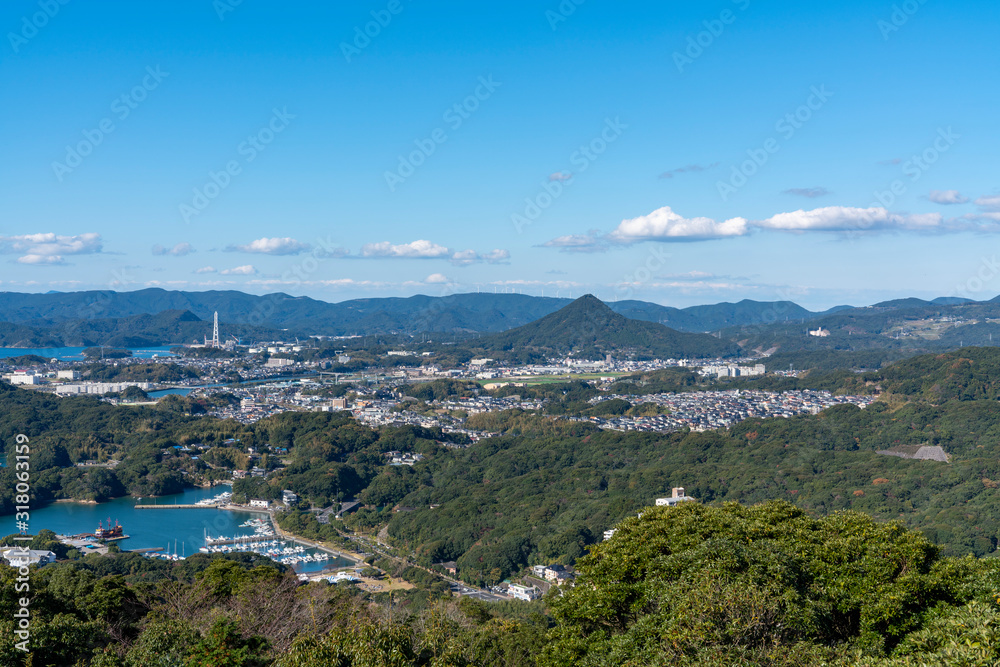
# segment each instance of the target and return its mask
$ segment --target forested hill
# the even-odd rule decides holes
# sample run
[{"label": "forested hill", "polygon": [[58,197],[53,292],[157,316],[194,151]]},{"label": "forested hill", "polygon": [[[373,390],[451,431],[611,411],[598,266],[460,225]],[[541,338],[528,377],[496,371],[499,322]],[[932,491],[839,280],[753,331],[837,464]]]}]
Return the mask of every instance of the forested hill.
[{"label": "forested hill", "polygon": [[737,355],[739,351],[735,345],[706,334],[680,332],[656,323],[629,319],[617,313],[592,295],[585,295],[560,310],[527,325],[477,340],[476,344],[487,351],[517,356],[534,353],[538,355],[571,354],[580,358],[601,359],[608,353],[620,358],[701,358]]},{"label": "forested hill", "polygon": [[[959,299],[942,298],[931,301],[916,299],[901,299],[859,308],[837,309],[833,312],[804,321],[788,321],[774,320],[760,325],[738,324],[721,331],[722,336],[737,340],[745,349],[772,350],[784,353],[839,350],[846,351],[879,350],[896,354],[907,350],[910,354],[928,351],[941,351],[970,345],[991,346],[995,336],[1000,343],[1000,300],[975,302]],[[822,328],[828,335],[820,337],[808,335],[808,331]]]},{"label": "forested hill", "polygon": [[[255,295],[234,291],[183,292],[151,288],[129,292],[99,291],[35,294],[0,292],[0,330],[5,332],[5,341],[39,340],[47,334],[58,337],[60,331],[87,330],[86,322],[101,321],[99,334],[107,336],[106,323],[117,323],[113,334],[138,335],[128,320],[139,316],[156,316],[166,311],[187,312],[206,322],[218,311],[224,332],[252,338],[254,327],[298,336],[442,333],[458,336],[502,332],[537,321],[572,303],[571,298],[487,293],[356,299],[335,303],[281,293]],[[798,350],[923,349],[953,348],[965,344],[987,344],[998,326],[988,320],[1000,317],[1000,301],[972,302],[951,297],[931,300],[901,299],[863,307],[838,306],[823,312],[813,312],[789,301],[766,302],[747,300],[679,308],[635,300],[624,300],[606,304],[611,310],[630,319],[659,323],[675,330],[693,333],[716,332],[748,349],[780,348],[784,353]],[[809,337],[805,331],[820,326],[831,332],[830,338]],[[914,331],[913,323],[947,320],[951,325],[934,324],[925,331]]]},{"label": "forested hill", "polygon": [[[150,559],[135,553],[97,554],[49,565],[30,574],[30,640],[17,649],[17,616],[0,615],[0,663],[6,667],[51,666],[98,667],[212,666],[229,667],[718,667],[916,667],[931,666],[992,667],[1000,662],[1000,606],[995,595],[1000,583],[998,560],[943,558],[925,538],[894,523],[880,524],[857,512],[814,519],[787,503],[773,502],[751,507],[687,505],[649,508],[620,524],[616,534],[579,561],[577,585],[555,588],[544,600],[483,603],[471,597],[452,598],[440,579],[417,589],[367,592],[346,584],[332,586],[323,581],[302,584],[288,568],[256,554],[196,554],[176,563]],[[17,610],[20,596],[28,595],[15,568],[0,567],[0,598],[6,610]],[[30,547],[67,550],[43,530]],[[401,574],[432,576],[413,566]]]},{"label": "forested hill", "polygon": [[[278,293],[259,296],[235,291],[186,292],[149,288],[130,292],[98,291],[37,294],[0,292],[0,320],[20,324],[33,321],[64,322],[83,319],[116,319],[171,310],[190,311],[203,320],[211,319],[216,310],[225,325],[246,324],[299,331],[308,334],[355,334],[441,332],[499,332],[529,323],[556,311],[572,302],[571,298],[485,293],[356,299],[335,303]],[[700,332],[717,330],[721,327],[809,319],[825,314],[811,312],[791,302],[759,302],[751,300],[678,308],[635,300],[624,300],[609,305],[612,309],[629,318],[657,322],[682,331]]]},{"label": "forested hill", "polygon": [[[165,344],[198,342],[211,335],[212,322],[202,320],[188,310],[169,310],[150,314],[140,314],[117,318],[84,318],[65,320],[33,320],[23,324],[0,323],[0,346],[29,348],[106,346],[119,347],[155,346]],[[229,325],[225,333],[247,340],[280,339],[285,332],[247,324]]]},{"label": "forested hill", "polygon": [[967,347],[946,353],[921,355],[897,362],[878,371],[866,374],[865,379],[879,384],[883,391],[901,394],[935,403],[951,400],[1000,400],[1000,348],[990,347]]}]

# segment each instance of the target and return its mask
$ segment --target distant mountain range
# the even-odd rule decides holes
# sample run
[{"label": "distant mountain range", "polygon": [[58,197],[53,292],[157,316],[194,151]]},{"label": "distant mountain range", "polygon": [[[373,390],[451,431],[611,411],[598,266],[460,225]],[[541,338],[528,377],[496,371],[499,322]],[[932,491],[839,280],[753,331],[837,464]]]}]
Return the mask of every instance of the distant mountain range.
[{"label": "distant mountain range", "polygon": [[[883,302],[865,307],[842,309],[812,317],[806,322],[777,322],[767,325],[739,325],[722,330],[722,336],[738,341],[747,350],[794,352],[821,350],[854,351],[876,349],[891,349],[925,351],[951,349],[972,345],[985,346],[1000,345],[1000,297],[985,302],[946,297],[929,301],[913,298]],[[811,336],[806,332],[822,328],[827,335],[821,337]]]},{"label": "distant mountain range", "polygon": [[[504,332],[538,321],[573,303],[570,299],[509,294],[470,293],[439,297],[420,295],[404,298],[371,298],[332,303],[280,293],[258,296],[235,291],[184,292],[152,288],[129,292],[97,291],[39,294],[0,292],[0,345],[11,347],[74,345],[144,345],[194,341],[210,334],[212,313],[218,311],[223,337],[234,335],[246,341],[321,334],[330,335],[415,334],[437,332],[469,336]],[[999,300],[977,302],[955,297],[944,297],[930,301],[913,298],[888,301],[864,307],[840,306],[821,312],[812,312],[790,301],[762,302],[747,300],[679,309],[636,300],[608,303],[603,306],[626,318],[660,324],[676,332],[699,333],[712,332],[749,350],[864,349],[899,346],[928,348],[989,343],[996,327],[986,319],[1000,318]],[[905,321],[945,317],[976,319],[975,325],[943,327],[939,335],[909,337],[900,331],[897,343],[889,339],[894,327]],[[807,337],[806,330],[820,326],[831,332],[828,338]]]},{"label": "distant mountain range", "polygon": [[[0,322],[0,347],[38,348],[106,346],[115,347],[139,347],[178,343],[201,342],[205,336],[211,336],[211,322],[202,320],[188,310],[169,310],[153,314],[141,314],[118,318],[110,318],[50,320],[33,320],[26,324],[12,324],[8,322]],[[283,331],[241,324],[228,326],[227,334],[246,340],[282,338]]]},{"label": "distant mountain range", "polygon": [[[75,319],[113,319],[156,314],[166,311],[189,311],[202,320],[210,320],[217,310],[223,325],[242,324],[292,330],[310,334],[349,335],[353,334],[443,332],[500,332],[532,322],[570,304],[572,299],[508,294],[469,293],[438,297],[419,295],[413,297],[358,299],[336,303],[278,293],[260,296],[234,291],[185,292],[151,288],[130,292],[98,291],[36,294],[0,292],[0,322],[44,327]],[[680,309],[641,301],[629,300],[606,304],[613,310],[629,318],[657,322],[681,331],[698,332],[716,331],[724,327],[779,321],[802,321],[833,312],[813,313],[791,302],[758,302],[748,300]]]}]

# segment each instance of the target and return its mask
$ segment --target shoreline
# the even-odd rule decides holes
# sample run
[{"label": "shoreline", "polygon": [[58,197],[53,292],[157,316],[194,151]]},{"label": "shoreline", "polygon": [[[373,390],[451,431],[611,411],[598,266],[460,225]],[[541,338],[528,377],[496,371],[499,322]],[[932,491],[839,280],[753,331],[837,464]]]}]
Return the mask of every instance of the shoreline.
[{"label": "shoreline", "polygon": [[365,562],[360,556],[343,552],[335,549],[322,543],[302,538],[280,528],[277,523],[272,512],[268,512],[272,526],[276,535],[295,542],[300,543],[308,547],[315,548],[326,552],[341,558],[354,562],[355,566]]},{"label": "shoreline", "polygon": [[[168,494],[160,496],[150,495],[141,497],[127,494],[110,498],[104,501],[100,501],[85,499],[62,498],[50,500],[33,507],[33,510],[39,510],[54,504],[63,504],[72,503],[88,505],[101,505],[108,504],[114,501],[126,498],[131,498],[137,505],[140,500],[161,498],[175,495],[179,495],[189,490],[196,489],[206,489],[221,485],[225,485],[229,482],[223,481],[217,481],[206,486],[195,484],[185,487],[184,490],[176,494]],[[15,512],[0,513],[0,517],[9,516],[14,516]],[[1,470],[7,466],[0,466]]]}]

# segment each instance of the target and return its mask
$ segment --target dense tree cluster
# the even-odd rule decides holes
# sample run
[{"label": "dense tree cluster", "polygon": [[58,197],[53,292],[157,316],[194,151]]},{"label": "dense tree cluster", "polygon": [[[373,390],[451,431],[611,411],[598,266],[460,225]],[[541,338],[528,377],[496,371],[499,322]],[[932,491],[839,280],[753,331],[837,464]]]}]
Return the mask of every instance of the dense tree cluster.
[{"label": "dense tree cluster", "polygon": [[[418,582],[416,589],[377,594],[321,582],[301,585],[288,569],[256,554],[196,556],[175,564],[132,554],[92,555],[30,571],[31,635],[28,654],[15,648],[14,621],[7,613],[0,618],[0,665],[71,667],[147,667],[154,665],[252,667],[431,667],[770,666],[814,664],[835,667],[917,667],[921,665],[995,665],[1000,658],[1000,566],[996,559],[944,558],[927,539],[895,522],[880,523],[861,513],[843,512],[816,519],[788,502],[776,501],[755,506],[686,504],[648,509],[620,523],[616,534],[579,559],[576,585],[555,589],[542,601],[485,603],[468,598],[451,599],[445,585],[424,570],[385,559],[375,562],[393,578]],[[16,569],[0,567],[0,602],[5,610],[17,608]],[[366,574],[382,576],[369,566]]]},{"label": "dense tree cluster", "polygon": [[731,502],[715,508],[687,502],[674,508],[651,508],[621,523],[612,539],[596,547],[578,563],[581,574],[575,586],[550,602],[557,622],[539,659],[539,665],[573,667],[632,665],[796,665],[809,664],[901,666],[927,664],[996,665],[1000,650],[995,624],[1000,613],[996,592],[1000,582],[1000,564],[994,559],[941,559],[936,548],[920,534],[905,530],[899,522],[879,523],[864,514],[848,512],[815,519],[787,502],[773,502],[749,508]]}]

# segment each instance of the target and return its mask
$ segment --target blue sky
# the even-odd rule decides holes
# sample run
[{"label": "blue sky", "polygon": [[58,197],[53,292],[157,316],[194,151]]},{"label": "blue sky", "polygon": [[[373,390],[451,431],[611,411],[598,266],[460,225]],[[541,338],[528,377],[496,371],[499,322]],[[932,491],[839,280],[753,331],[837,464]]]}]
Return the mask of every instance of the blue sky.
[{"label": "blue sky", "polygon": [[675,3],[513,2],[471,7],[467,3],[396,0],[328,4],[222,0],[129,3],[13,0],[0,5],[0,94],[5,112],[0,127],[0,291],[167,288],[281,291],[335,301],[358,297],[504,290],[546,295],[638,298],[678,306],[742,299],[791,299],[815,309],[903,296],[991,298],[1000,292],[1000,269],[994,257],[1000,214],[998,95],[991,75],[1000,65],[996,3],[963,1],[802,3],[750,0]]}]

